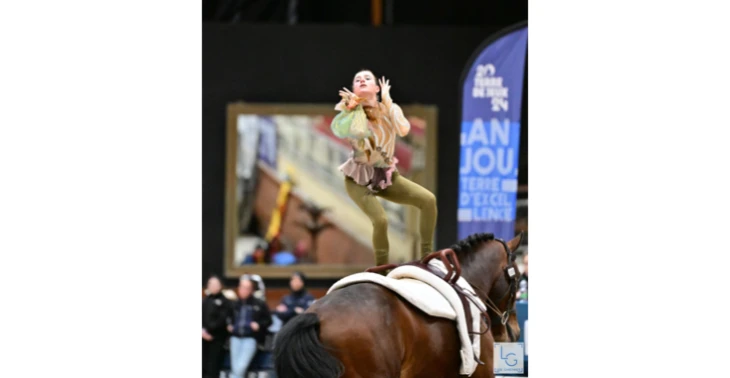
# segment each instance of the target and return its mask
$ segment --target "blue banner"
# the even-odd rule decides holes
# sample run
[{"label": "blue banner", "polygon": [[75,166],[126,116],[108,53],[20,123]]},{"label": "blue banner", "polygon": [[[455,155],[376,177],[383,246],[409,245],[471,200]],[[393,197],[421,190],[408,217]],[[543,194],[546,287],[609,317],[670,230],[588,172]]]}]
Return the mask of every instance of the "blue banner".
[{"label": "blue banner", "polygon": [[514,223],[516,207],[521,105],[527,38],[527,26],[515,30],[487,44],[472,62],[463,83],[461,129],[458,220],[458,238],[462,239],[474,233],[485,232],[494,233],[496,237],[508,240],[514,237]]}]

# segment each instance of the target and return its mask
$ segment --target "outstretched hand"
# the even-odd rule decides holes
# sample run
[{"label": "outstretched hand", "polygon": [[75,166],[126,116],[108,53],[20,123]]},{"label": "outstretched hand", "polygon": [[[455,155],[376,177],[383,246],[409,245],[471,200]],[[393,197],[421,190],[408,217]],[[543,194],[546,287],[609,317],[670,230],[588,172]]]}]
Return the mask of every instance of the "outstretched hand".
[{"label": "outstretched hand", "polygon": [[389,83],[389,80],[386,80],[384,76],[379,79],[379,84],[381,88],[381,97],[385,102],[385,100],[392,101],[391,97],[390,96],[390,89],[391,87]]},{"label": "outstretched hand", "polygon": [[351,110],[355,108],[358,104],[360,100],[360,98],[348,89],[346,88],[344,88],[338,92],[345,102],[347,108]]},{"label": "outstretched hand", "polygon": [[351,99],[356,97],[356,95],[347,88],[342,88],[344,89],[339,91],[339,95],[345,100],[347,101]]}]

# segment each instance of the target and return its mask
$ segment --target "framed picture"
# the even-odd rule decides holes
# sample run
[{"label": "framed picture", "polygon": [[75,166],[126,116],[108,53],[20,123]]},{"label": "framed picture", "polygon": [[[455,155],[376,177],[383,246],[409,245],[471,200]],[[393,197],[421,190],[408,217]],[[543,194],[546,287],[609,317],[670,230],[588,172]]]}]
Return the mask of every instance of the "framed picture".
[{"label": "framed picture", "polygon": [[[225,198],[225,271],[227,276],[236,277],[246,273],[254,273],[266,278],[285,278],[298,269],[313,278],[336,278],[362,271],[375,264],[371,243],[372,223],[346,194],[343,175],[338,167],[349,158],[350,147],[347,141],[337,138],[330,130],[330,122],[336,114],[333,104],[268,104],[240,102],[229,104],[227,111]],[[411,124],[411,131],[406,137],[398,139],[395,154],[399,161],[398,169],[401,174],[436,194],[437,128],[437,110],[434,106],[400,105]],[[417,259],[420,242],[418,232],[418,209],[381,200],[388,217],[391,262],[398,263]]]}]

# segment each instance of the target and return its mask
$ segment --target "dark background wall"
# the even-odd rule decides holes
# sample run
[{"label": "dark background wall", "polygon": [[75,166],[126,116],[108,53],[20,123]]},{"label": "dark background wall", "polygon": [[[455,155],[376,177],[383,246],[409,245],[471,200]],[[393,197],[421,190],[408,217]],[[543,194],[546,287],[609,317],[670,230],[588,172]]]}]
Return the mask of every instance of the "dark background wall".
[{"label": "dark background wall", "polygon": [[[291,22],[302,24],[331,24],[372,25],[372,0],[297,0],[293,9],[296,16],[293,22],[291,18],[290,7],[291,0],[204,0],[203,5],[203,20],[279,23],[284,24]],[[527,20],[527,0],[457,0],[453,1],[437,0],[382,0],[381,20],[384,25],[407,26],[419,25],[446,26],[482,26],[487,25],[504,26]]]},{"label": "dark background wall", "polygon": [[[341,87],[350,85],[354,73],[363,67],[391,79],[392,96],[400,105],[420,103],[438,106],[438,202],[437,247],[444,248],[457,240],[456,217],[458,181],[460,115],[458,99],[460,91],[459,80],[466,63],[476,48],[489,36],[501,29],[503,25],[488,27],[433,27],[427,26],[377,27],[350,25],[283,25],[203,23],[203,277],[223,271],[223,241],[226,104],[239,100],[254,102],[335,103],[339,100],[337,92]],[[521,162],[526,163],[526,143],[522,144]],[[526,171],[520,168],[521,183],[525,183]],[[526,127],[526,105],[523,109],[523,131]],[[522,139],[526,142],[525,131]]]}]

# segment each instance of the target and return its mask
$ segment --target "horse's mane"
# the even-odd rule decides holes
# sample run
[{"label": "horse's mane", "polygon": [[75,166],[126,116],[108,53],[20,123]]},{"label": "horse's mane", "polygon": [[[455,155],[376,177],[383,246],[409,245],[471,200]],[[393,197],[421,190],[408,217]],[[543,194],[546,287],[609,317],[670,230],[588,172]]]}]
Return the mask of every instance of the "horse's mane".
[{"label": "horse's mane", "polygon": [[457,255],[459,258],[464,257],[471,254],[476,248],[489,241],[494,240],[494,233],[479,233],[477,234],[473,234],[466,238],[458,242],[450,247]]},{"label": "horse's mane", "polygon": [[[476,253],[483,245],[495,239],[494,233],[476,233],[478,234],[473,234],[464,239],[459,241],[450,247],[456,254],[462,269],[462,274],[466,279],[475,278],[470,276],[469,272],[473,270],[480,272],[483,272],[488,263],[489,260],[485,259],[486,255],[482,254]],[[472,281],[472,285],[476,284]]]},{"label": "horse's mane", "polygon": [[490,233],[479,233],[477,234],[473,234],[451,246],[450,248],[459,255],[472,253],[476,248],[489,241],[494,240],[494,234]]}]

